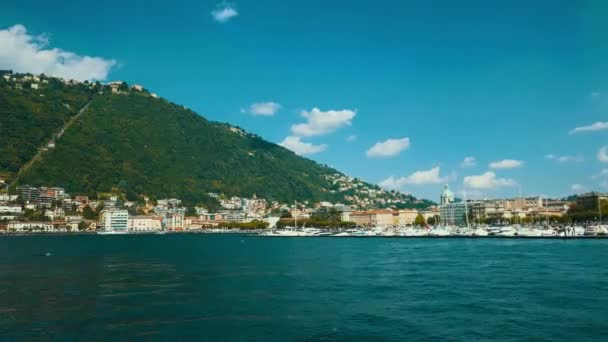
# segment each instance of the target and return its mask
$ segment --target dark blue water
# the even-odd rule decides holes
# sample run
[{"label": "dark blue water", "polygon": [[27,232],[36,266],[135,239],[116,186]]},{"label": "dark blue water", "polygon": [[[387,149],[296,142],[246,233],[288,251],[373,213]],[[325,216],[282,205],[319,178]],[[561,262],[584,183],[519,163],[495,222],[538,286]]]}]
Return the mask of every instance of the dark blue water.
[{"label": "dark blue water", "polygon": [[[168,340],[262,340],[266,341],[349,340],[383,341],[428,340],[601,340],[608,337],[608,240],[401,239],[265,238],[230,235],[151,235],[146,236],[29,236],[0,238],[0,335],[2,340],[108,340],[113,339]],[[34,256],[49,251],[50,257]]]}]

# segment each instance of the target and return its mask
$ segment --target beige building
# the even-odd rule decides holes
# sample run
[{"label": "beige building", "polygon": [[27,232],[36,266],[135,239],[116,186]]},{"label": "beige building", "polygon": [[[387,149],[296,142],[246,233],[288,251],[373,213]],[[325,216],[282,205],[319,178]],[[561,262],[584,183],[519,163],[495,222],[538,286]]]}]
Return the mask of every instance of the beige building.
[{"label": "beige building", "polygon": [[440,210],[437,208],[431,208],[425,210],[419,211],[419,215],[420,214],[424,217],[425,221],[428,221],[429,218],[435,217],[439,218],[440,216]]},{"label": "beige building", "polygon": [[165,221],[167,230],[172,231],[180,231],[184,230],[184,215],[180,213],[174,213],[172,214],[168,214]]},{"label": "beige building", "polygon": [[376,210],[372,211],[366,211],[352,212],[350,215],[350,221],[354,222],[357,226],[372,227],[386,227],[394,225],[393,211],[389,210]]},{"label": "beige building", "polygon": [[560,217],[564,216],[565,212],[559,209],[540,208],[535,210],[530,211],[530,216],[539,218],[550,217]]},{"label": "beige building", "polygon": [[129,231],[158,231],[162,229],[162,217],[158,216],[133,216],[129,217],[128,228]]},{"label": "beige building", "polygon": [[396,211],[393,214],[393,225],[400,226],[409,225],[413,225],[415,221],[415,220],[419,213],[418,210],[414,209],[404,209]]}]

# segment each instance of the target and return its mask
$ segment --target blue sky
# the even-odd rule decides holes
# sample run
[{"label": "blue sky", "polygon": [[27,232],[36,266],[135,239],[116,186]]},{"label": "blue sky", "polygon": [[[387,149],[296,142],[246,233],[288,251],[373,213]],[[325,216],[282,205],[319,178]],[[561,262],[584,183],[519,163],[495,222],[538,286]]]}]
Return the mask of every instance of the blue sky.
[{"label": "blue sky", "polygon": [[[445,182],[458,192],[466,189],[469,196],[515,196],[519,193],[559,196],[589,190],[608,190],[608,150],[601,149],[608,141],[608,2],[600,1],[250,1],[223,2],[175,0],[169,3],[145,1],[108,1],[100,2],[23,0],[4,3],[0,11],[0,68],[50,68],[87,78],[95,77],[141,84],[169,100],[187,106],[209,119],[232,123],[276,143],[282,143],[319,162],[326,163],[350,175],[436,200]],[[62,49],[43,63],[37,59],[46,49]],[[17,35],[22,45],[5,45]],[[81,56],[99,57],[95,61]]]}]

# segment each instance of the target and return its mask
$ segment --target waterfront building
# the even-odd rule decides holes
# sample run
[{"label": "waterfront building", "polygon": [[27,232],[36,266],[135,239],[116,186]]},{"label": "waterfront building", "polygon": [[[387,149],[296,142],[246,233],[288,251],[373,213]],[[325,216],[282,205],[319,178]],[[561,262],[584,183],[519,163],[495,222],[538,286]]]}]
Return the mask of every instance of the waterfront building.
[{"label": "waterfront building", "polygon": [[393,218],[393,212],[390,210],[373,210],[371,211],[357,211],[350,214],[350,221],[354,222],[357,226],[372,227],[386,227],[393,226],[394,223]]},{"label": "waterfront building", "polygon": [[440,209],[437,207],[432,207],[425,210],[420,210],[418,214],[422,215],[427,223],[430,218],[434,218],[436,223],[437,222],[438,222],[440,218]]},{"label": "waterfront building", "polygon": [[184,230],[184,214],[182,213],[168,213],[165,217],[164,221],[166,229],[170,231],[180,231]]},{"label": "waterfront building", "polygon": [[224,221],[222,214],[218,213],[206,213],[199,215],[199,217],[202,221],[202,227],[215,227],[217,226]]},{"label": "waterfront building", "polygon": [[477,205],[477,202],[455,202],[442,205],[440,209],[440,220],[443,225],[466,225],[467,216],[470,211],[470,207]]},{"label": "waterfront building", "polygon": [[31,221],[29,222],[9,222],[7,226],[8,231],[20,232],[29,231],[38,231],[51,232],[55,230],[53,224],[46,222],[37,222]]},{"label": "waterfront building", "polygon": [[534,210],[532,210],[528,213],[533,217],[534,217],[538,218],[542,220],[546,217],[560,217],[564,216],[566,212],[562,211],[561,209],[543,208],[538,208]]},{"label": "waterfront building", "polygon": [[413,225],[415,221],[415,220],[419,213],[418,210],[414,209],[404,209],[396,211],[393,214],[393,225],[400,226],[409,225]]},{"label": "waterfront building", "polygon": [[351,220],[350,215],[354,212],[352,209],[348,209],[344,208],[341,212],[340,215],[341,221],[344,222],[350,222]]},{"label": "waterfront building", "polygon": [[590,192],[588,193],[581,194],[577,196],[576,203],[578,207],[590,210],[597,210],[600,202],[604,202],[608,201],[608,194],[604,193],[594,192]]},{"label": "waterfront building", "polygon": [[247,215],[245,212],[227,212],[223,214],[225,222],[240,223],[248,222]]},{"label": "waterfront building", "polygon": [[113,209],[105,209],[101,212],[99,230],[110,231],[115,231],[124,232],[128,231],[129,223],[129,215],[127,210]]},{"label": "waterfront building", "polygon": [[128,230],[137,232],[148,231],[160,231],[162,228],[162,217],[156,216],[141,215],[139,216],[133,216],[129,217],[128,222]]}]

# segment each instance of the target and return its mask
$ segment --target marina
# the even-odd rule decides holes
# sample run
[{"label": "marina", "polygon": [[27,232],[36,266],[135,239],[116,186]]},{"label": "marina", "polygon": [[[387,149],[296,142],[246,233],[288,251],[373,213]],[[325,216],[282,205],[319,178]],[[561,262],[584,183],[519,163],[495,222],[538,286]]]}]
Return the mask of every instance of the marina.
[{"label": "marina", "polygon": [[335,230],[303,227],[301,228],[287,227],[283,229],[268,230],[252,233],[258,236],[265,237],[358,237],[364,238],[375,237],[414,237],[474,238],[485,237],[494,238],[608,238],[608,225],[572,226],[560,226],[560,227],[509,225],[502,226],[460,227],[456,226],[416,227],[394,227],[356,228]]}]

